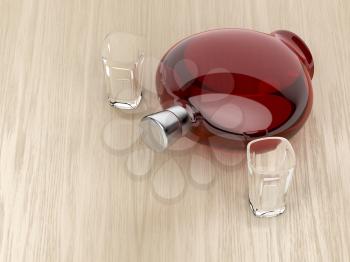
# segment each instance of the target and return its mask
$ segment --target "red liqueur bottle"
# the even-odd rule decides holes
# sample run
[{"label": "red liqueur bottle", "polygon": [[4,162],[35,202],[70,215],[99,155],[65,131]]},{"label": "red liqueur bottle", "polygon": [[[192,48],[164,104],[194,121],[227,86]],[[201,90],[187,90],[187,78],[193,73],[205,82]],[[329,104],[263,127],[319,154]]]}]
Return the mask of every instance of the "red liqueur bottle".
[{"label": "red liqueur bottle", "polygon": [[311,82],[314,71],[312,55],[303,40],[293,33],[288,31],[276,31],[270,34],[262,33],[250,30],[236,29],[217,29],[193,35],[177,43],[163,57],[159,65],[156,76],[156,85],[163,111],[144,117],[141,122],[142,137],[146,144],[158,151],[162,151],[179,138],[185,135],[194,140],[206,144],[211,139],[210,145],[230,147],[239,147],[253,139],[268,136],[277,136],[289,137],[295,134],[305,122],[311,110],[313,97]]}]

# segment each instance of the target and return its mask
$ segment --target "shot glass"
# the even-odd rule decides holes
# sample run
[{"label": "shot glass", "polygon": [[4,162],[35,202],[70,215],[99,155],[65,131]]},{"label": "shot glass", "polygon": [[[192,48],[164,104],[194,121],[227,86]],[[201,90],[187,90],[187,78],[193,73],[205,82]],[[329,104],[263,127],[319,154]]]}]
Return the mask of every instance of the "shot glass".
[{"label": "shot glass", "polygon": [[250,206],[255,216],[260,217],[273,217],[283,213],[286,207],[285,201],[285,197],[293,175],[296,163],[295,154],[291,145],[287,139],[280,137],[270,137],[268,138],[263,138],[251,141],[247,146],[248,183],[249,185],[249,196]]},{"label": "shot glass", "polygon": [[112,32],[105,37],[102,48],[102,59],[105,75],[105,83],[107,90],[108,100],[111,106],[120,109],[136,109],[141,100],[142,94],[144,67],[144,59],[145,39],[140,36],[128,33],[120,32]]}]

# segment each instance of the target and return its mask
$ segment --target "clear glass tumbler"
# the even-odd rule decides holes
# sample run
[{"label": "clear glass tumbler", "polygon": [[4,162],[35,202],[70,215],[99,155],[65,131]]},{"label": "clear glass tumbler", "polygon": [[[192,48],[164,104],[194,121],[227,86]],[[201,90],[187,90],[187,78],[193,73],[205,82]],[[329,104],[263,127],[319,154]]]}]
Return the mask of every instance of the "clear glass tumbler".
[{"label": "clear glass tumbler", "polygon": [[135,109],[139,104],[141,100],[142,94],[144,63],[144,57],[145,39],[140,36],[128,33],[120,32],[112,32],[105,37],[102,48],[102,59],[105,75],[105,82],[107,89],[109,103],[116,108],[123,109]]},{"label": "clear glass tumbler", "polygon": [[249,184],[249,199],[251,208],[254,214],[259,217],[273,217],[283,213],[285,210],[285,196],[291,181],[294,171],[296,163],[295,154],[291,145],[287,139],[280,137],[269,137],[251,141],[247,147],[248,180]]}]

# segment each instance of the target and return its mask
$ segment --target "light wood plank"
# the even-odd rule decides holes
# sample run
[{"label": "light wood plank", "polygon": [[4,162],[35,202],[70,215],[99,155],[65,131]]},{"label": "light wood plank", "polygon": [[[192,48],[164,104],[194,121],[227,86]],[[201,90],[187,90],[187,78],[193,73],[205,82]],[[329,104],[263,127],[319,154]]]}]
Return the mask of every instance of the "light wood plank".
[{"label": "light wood plank", "polygon": [[[350,117],[350,88],[350,52],[349,1],[299,0],[274,1],[268,0],[245,1],[183,0],[129,0],[85,0],[0,0],[0,231],[0,262],[33,261],[153,261],[349,261],[350,257],[350,189]],[[291,141],[297,153],[298,165],[288,198],[288,210],[282,216],[271,219],[257,219],[251,214],[247,201],[247,182],[244,152],[234,152],[228,155],[194,144],[182,151],[186,141],[164,154],[155,154],[145,148],[138,138],[137,124],[141,116],[155,109],[154,84],[149,84],[146,98],[148,106],[135,115],[127,115],[113,110],[106,104],[100,56],[100,48],[104,35],[113,30],[143,34],[148,38],[150,62],[154,66],[165,51],[175,42],[188,35],[215,27],[243,27],[268,32],[278,29],[286,29],[296,32],[308,43],[315,59],[314,98],[313,111],[306,125]]]}]

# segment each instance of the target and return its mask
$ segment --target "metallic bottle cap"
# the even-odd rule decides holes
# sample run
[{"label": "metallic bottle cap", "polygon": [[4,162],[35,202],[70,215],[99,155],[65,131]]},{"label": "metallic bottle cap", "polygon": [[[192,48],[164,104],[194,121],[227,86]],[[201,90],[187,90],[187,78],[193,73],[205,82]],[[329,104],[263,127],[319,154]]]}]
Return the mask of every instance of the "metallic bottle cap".
[{"label": "metallic bottle cap", "polygon": [[140,125],[142,138],[145,144],[154,150],[158,152],[164,151],[164,150],[187,132],[191,126],[191,121],[188,112],[183,107],[179,106],[173,106],[163,111],[146,116],[142,119]]}]

